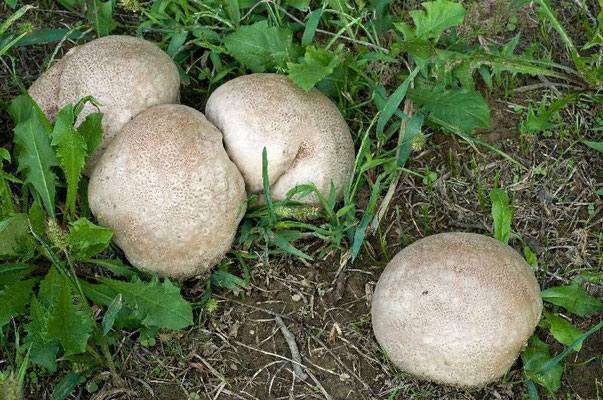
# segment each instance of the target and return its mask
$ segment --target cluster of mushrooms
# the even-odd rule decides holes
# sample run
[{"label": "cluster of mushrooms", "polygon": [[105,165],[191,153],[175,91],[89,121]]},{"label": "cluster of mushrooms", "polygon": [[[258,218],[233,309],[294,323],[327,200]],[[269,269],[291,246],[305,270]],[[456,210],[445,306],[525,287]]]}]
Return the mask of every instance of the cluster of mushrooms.
[{"label": "cluster of mushrooms", "polygon": [[[255,74],[238,77],[215,89],[206,103],[205,114],[179,103],[180,74],[170,57],[152,43],[130,36],[107,36],[73,48],[32,84],[29,93],[51,120],[62,107],[90,95],[98,101],[103,115],[104,140],[89,160],[84,171],[90,176],[88,192],[89,207],[100,224],[113,230],[115,240],[133,266],[179,280],[201,275],[217,264],[230,249],[239,223],[246,212],[247,194],[263,194],[262,151],[267,149],[270,195],[280,201],[297,185],[312,183],[327,197],[333,183],[339,198],[354,164],[354,143],[347,124],[336,106],[318,90],[302,91],[284,76],[275,74]],[[392,362],[399,368],[418,377],[460,387],[478,387],[498,379],[511,367],[539,321],[542,305],[538,283],[527,262],[509,246],[486,236],[466,233],[444,233],[422,239],[400,251],[387,266],[379,280],[371,303],[374,334]],[[79,117],[79,123],[96,108],[88,102]],[[295,199],[306,204],[318,203],[314,194]]]}]

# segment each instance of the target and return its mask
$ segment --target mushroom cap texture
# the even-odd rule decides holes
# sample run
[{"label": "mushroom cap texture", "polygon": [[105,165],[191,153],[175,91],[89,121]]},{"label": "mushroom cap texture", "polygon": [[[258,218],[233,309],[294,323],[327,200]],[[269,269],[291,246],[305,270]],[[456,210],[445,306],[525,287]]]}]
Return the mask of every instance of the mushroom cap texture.
[{"label": "mushroom cap texture", "polygon": [[482,235],[466,233],[443,233],[424,238],[400,251],[388,264],[377,283],[372,302],[372,317],[373,329],[378,342],[382,345],[392,363],[402,370],[421,378],[459,387],[480,387],[501,377],[513,364],[538,323],[543,308],[538,282],[526,261],[513,249],[501,242]]},{"label": "mushroom cap texture", "polygon": [[223,148],[221,133],[199,112],[184,105],[159,105],[148,109],[126,124],[104,153],[90,179],[88,197],[90,208],[101,225],[114,230],[114,240],[134,266],[166,276],[182,279],[202,274],[218,263],[230,249],[239,223],[246,210],[246,196],[243,178]]},{"label": "mushroom cap texture", "polygon": [[[112,139],[128,121],[141,112],[154,105],[179,103],[179,92],[180,80],[178,71],[174,63],[168,55],[152,43],[136,37],[126,36],[106,36],[75,47],[68,51],[66,55],[38,78],[29,89],[29,93],[50,120],[54,119],[58,111],[67,104],[77,102],[83,97],[91,95],[101,104],[100,109],[104,114],[103,121],[104,134],[102,143],[88,161],[85,172],[89,174]],[[78,124],[88,115],[98,110],[88,102],[78,118]]]},{"label": "mushroom cap texture", "polygon": [[[226,150],[243,175],[249,193],[259,193],[263,191],[262,169],[262,149],[267,148],[269,182],[273,200],[284,200],[288,191],[297,185],[313,183],[323,195],[328,196],[333,181],[338,197],[342,195],[346,179],[353,169],[355,155],[353,140],[346,122],[337,107],[324,95],[315,88],[307,92],[296,86],[285,76],[274,74],[252,74],[233,79],[216,89],[209,98],[206,107],[206,117],[223,132]],[[295,200],[307,203],[318,203],[317,195],[313,194]]]}]

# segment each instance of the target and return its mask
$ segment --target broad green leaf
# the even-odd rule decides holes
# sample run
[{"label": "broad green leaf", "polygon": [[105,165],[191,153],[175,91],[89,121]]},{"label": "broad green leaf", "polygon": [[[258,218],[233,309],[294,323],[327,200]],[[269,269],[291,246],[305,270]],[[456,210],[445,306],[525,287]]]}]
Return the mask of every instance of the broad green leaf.
[{"label": "broad green leaf", "polygon": [[43,209],[41,205],[36,201],[34,201],[29,210],[29,220],[32,231],[41,237],[46,237],[46,214]]},{"label": "broad green leaf", "polygon": [[60,276],[59,281],[58,295],[55,303],[50,306],[47,322],[48,338],[58,340],[61,344],[64,350],[65,356],[81,353],[85,351],[87,343],[93,328],[94,322],[91,317],[81,310],[79,306],[74,304],[70,284],[66,277]]},{"label": "broad green leaf", "polygon": [[5,160],[10,163],[11,159],[10,153],[7,149],[0,147],[0,219],[4,219],[16,213],[16,208],[15,206],[12,192],[7,181],[22,184],[22,181],[7,173],[2,168]]},{"label": "broad green leaf", "polygon": [[313,46],[307,46],[303,63],[287,63],[289,70],[289,79],[302,89],[309,91],[318,82],[325,77],[331,74],[336,66],[341,62],[338,56],[324,49],[318,49]]},{"label": "broad green leaf", "polygon": [[[95,304],[107,307],[109,308],[115,299],[120,293],[114,289],[103,284],[91,284],[83,280],[80,280],[80,284],[87,298]],[[118,312],[114,324],[115,327],[133,330],[137,329],[141,327],[142,319],[141,315],[133,310],[131,307],[123,303],[123,295],[122,297],[122,307]]]},{"label": "broad green leaf", "polygon": [[89,21],[93,23],[98,37],[100,37],[109,35],[117,26],[113,18],[113,8],[112,1],[108,1],[104,2],[99,0],[87,0],[87,16]]},{"label": "broad green leaf", "polygon": [[603,142],[598,142],[583,140],[582,143],[591,148],[598,151],[598,152],[603,153]]},{"label": "broad green leaf", "polygon": [[[583,332],[574,327],[569,321],[555,314],[545,312],[544,314],[546,323],[548,323],[550,331],[554,338],[561,343],[568,346],[570,345],[582,336]],[[574,347],[574,351],[580,351],[582,344],[582,342]]]},{"label": "broad green leaf", "polygon": [[114,324],[117,317],[123,306],[123,299],[121,294],[118,294],[114,299],[109,306],[107,311],[104,316],[102,320],[102,332],[104,337],[110,331]]},{"label": "broad green leaf", "polygon": [[513,207],[509,205],[509,199],[506,191],[499,189],[495,189],[490,192],[490,197],[492,205],[491,213],[493,218],[494,234],[495,239],[507,244],[509,240],[511,231],[511,225],[513,214]]},{"label": "broad green leaf", "polygon": [[74,257],[79,260],[85,260],[103,251],[109,244],[113,234],[112,230],[95,225],[85,218],[81,218],[71,224],[68,240],[69,244],[69,248]]},{"label": "broad green leaf", "polygon": [[532,336],[528,343],[528,347],[520,354],[524,365],[524,371],[527,377],[542,385],[550,392],[555,392],[561,387],[561,377],[563,370],[561,365],[557,365],[542,373],[542,367],[551,359],[547,345],[535,336]]},{"label": "broad green leaf", "polygon": [[101,144],[103,135],[103,131],[102,124],[103,114],[99,112],[87,115],[83,122],[79,126],[76,131],[83,137],[86,142],[87,146],[87,151],[88,155],[92,155],[95,149]]},{"label": "broad green leaf", "polygon": [[47,325],[47,312],[34,295],[31,302],[30,307],[29,323],[25,324],[25,330],[29,333],[24,339],[24,343],[29,346],[30,352],[30,358],[33,363],[41,366],[52,372],[56,371],[57,367],[57,355],[59,348],[59,342],[55,339],[48,338]]},{"label": "broad green leaf", "polygon": [[380,113],[379,119],[377,123],[377,136],[381,137],[386,124],[397,111],[408,90],[410,84],[419,72],[419,68],[415,68],[386,101]]},{"label": "broad green leaf", "polygon": [[11,105],[11,113],[17,124],[13,131],[18,163],[18,171],[25,175],[24,183],[32,186],[35,191],[40,197],[44,206],[49,214],[54,217],[55,213],[55,183],[56,177],[51,168],[58,165],[55,154],[51,147],[49,126],[31,102],[26,96],[18,96]]},{"label": "broad green leaf", "polygon": [[583,287],[576,283],[571,283],[573,284],[550,288],[542,291],[542,296],[543,300],[562,307],[575,314],[581,316],[586,316],[594,313],[603,310],[603,301],[590,296]]},{"label": "broad green leaf", "polygon": [[224,44],[229,52],[237,61],[246,66],[254,72],[263,72],[269,70],[273,70],[278,66],[282,66],[289,57],[290,50],[292,43],[292,35],[291,31],[277,27],[270,27],[265,19],[252,25],[242,26],[236,31],[228,35],[224,39]]},{"label": "broad green leaf", "polygon": [[308,15],[301,41],[301,46],[306,46],[310,44],[313,40],[322,14],[323,8],[319,8],[314,10]]},{"label": "broad green leaf", "polygon": [[0,223],[0,257],[13,257],[24,256],[32,252],[34,245],[34,241],[29,232],[29,222],[27,214],[16,214],[1,222]]},{"label": "broad green leaf", "polygon": [[102,277],[98,279],[103,283],[109,287],[122,294],[124,303],[142,315],[142,324],[146,326],[152,326],[170,329],[181,329],[191,325],[193,322],[192,309],[190,304],[181,296],[179,288],[175,286],[167,279],[162,283],[154,281],[152,282],[124,282]]},{"label": "broad green leaf", "polygon": [[490,110],[486,102],[479,92],[465,89],[438,90],[416,89],[408,89],[407,95],[416,103],[422,107],[423,111],[429,113],[428,117],[435,122],[447,127],[465,132],[468,132],[476,128],[484,128],[489,129],[491,124],[490,119]]},{"label": "broad green leaf", "polygon": [[408,11],[415,25],[414,29],[410,28],[406,23],[398,23],[394,25],[404,33],[406,39],[408,40],[414,37],[418,37],[424,39],[438,39],[442,32],[448,28],[461,24],[464,20],[466,11],[462,4],[451,1],[443,0],[438,0],[431,2],[422,2],[421,4],[425,10],[416,10]]},{"label": "broad green leaf", "polygon": [[76,201],[81,173],[83,169],[87,155],[87,145],[85,140],[74,128],[75,118],[73,105],[69,104],[61,109],[57,115],[51,142],[55,149],[59,164],[65,175],[67,183],[67,196],[65,208],[65,212],[73,216],[76,210]]},{"label": "broad green leaf", "polygon": [[0,289],[6,286],[9,286],[15,284],[20,281],[30,273],[37,269],[38,267],[34,265],[14,263],[9,263],[5,264],[0,264]]},{"label": "broad green leaf", "polygon": [[18,0],[4,0],[5,4],[9,6],[11,8],[15,8]]},{"label": "broad green leaf", "polygon": [[32,290],[38,279],[30,279],[28,280],[22,281],[7,287],[0,293],[0,328],[7,324],[11,319],[23,313],[32,293]]},{"label": "broad green leaf", "polygon": [[54,388],[53,392],[51,396],[51,400],[66,400],[71,394],[79,382],[82,378],[88,371],[82,371],[80,372],[71,372],[66,375],[58,381]]},{"label": "broad green leaf", "polygon": [[58,301],[60,288],[63,279],[60,274],[54,266],[51,266],[46,275],[42,281],[41,280],[38,296],[38,298],[42,304],[46,307],[50,306]]}]

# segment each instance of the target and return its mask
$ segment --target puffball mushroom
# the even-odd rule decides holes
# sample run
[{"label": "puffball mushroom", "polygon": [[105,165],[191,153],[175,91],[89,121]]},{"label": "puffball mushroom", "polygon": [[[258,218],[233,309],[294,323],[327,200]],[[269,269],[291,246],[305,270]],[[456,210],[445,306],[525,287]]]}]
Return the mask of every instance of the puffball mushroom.
[{"label": "puffball mushroom", "polygon": [[512,366],[540,319],[542,303],[538,282],[526,261],[513,249],[501,242],[482,235],[466,233],[443,233],[424,238],[400,251],[388,264],[377,283],[372,302],[372,319],[374,334],[392,363],[404,371],[421,378],[459,387],[480,387],[499,378]]},{"label": "puffball mushroom", "polygon": [[[252,74],[233,79],[216,89],[208,100],[205,111],[208,119],[222,131],[226,150],[243,175],[249,193],[263,193],[262,164],[262,150],[266,146],[268,163],[268,179],[273,200],[283,200],[289,191],[298,185],[313,183],[324,196],[328,197],[332,181],[336,189],[337,196],[341,198],[345,182],[354,165],[354,145],[349,129],[338,108],[324,95],[316,89],[306,92],[292,83],[286,76],[275,74]],[[318,203],[317,195],[313,194],[296,200],[307,203]]]},{"label": "puffball mushroom", "polygon": [[88,195],[90,209],[100,224],[113,230],[115,243],[121,248],[132,265],[151,272],[180,279],[201,275],[219,262],[230,249],[239,223],[246,210],[246,196],[243,178],[223,148],[222,135],[200,112],[184,105],[160,105],[149,108],[127,123],[108,147],[93,172],[89,182]]},{"label": "puffball mushroom", "polygon": [[[108,145],[124,124],[141,112],[154,105],[179,103],[179,92],[180,80],[178,71],[174,63],[168,55],[152,43],[139,38],[128,36],[105,36],[69,50],[66,55],[40,76],[29,89],[29,93],[50,120],[54,119],[59,110],[67,104],[76,102],[86,96],[92,96],[101,104],[99,108],[104,113],[103,122],[104,133],[102,142],[88,162],[85,172],[89,174]],[[78,124],[89,114],[98,110],[89,102],[84,108],[78,120]]]}]

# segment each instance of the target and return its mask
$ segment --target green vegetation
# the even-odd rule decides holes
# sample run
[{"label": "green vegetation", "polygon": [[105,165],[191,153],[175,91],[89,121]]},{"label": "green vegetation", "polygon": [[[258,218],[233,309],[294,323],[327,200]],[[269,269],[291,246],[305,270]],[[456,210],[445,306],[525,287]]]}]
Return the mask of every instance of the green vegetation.
[{"label": "green vegetation", "polygon": [[[488,39],[488,26],[479,26],[480,2],[438,0],[419,3],[408,9],[390,0],[345,2],[337,0],[156,0],[150,1],[40,0],[35,8],[19,0],[5,0],[0,7],[0,62],[7,70],[0,100],[6,122],[0,130],[0,273],[0,398],[19,399],[24,387],[44,378],[53,382],[52,400],[67,399],[79,386],[95,392],[87,381],[102,371],[110,371],[117,387],[121,382],[114,355],[119,341],[130,335],[143,346],[154,346],[162,330],[195,330],[223,308],[214,295],[217,290],[229,297],[244,299],[251,286],[249,262],[266,265],[275,260],[316,263],[334,253],[340,255],[342,266],[356,262],[359,269],[384,264],[394,249],[435,231],[454,230],[436,221],[443,177],[471,176],[474,183],[456,182],[476,189],[470,200],[457,195],[460,208],[474,209],[463,230],[487,231],[500,241],[518,246],[540,279],[545,310],[538,329],[521,355],[523,374],[519,382],[528,398],[537,400],[539,391],[552,398],[561,390],[566,357],[586,348],[585,340],[603,327],[596,317],[603,309],[594,286],[602,284],[603,242],[600,223],[603,169],[587,171],[597,189],[569,196],[559,202],[588,201],[589,210],[560,218],[579,220],[570,233],[562,223],[556,236],[575,238],[579,229],[592,233],[584,240],[597,245],[598,255],[583,251],[584,267],[562,269],[560,279],[555,281],[557,265],[541,264],[547,250],[537,251],[514,223],[527,194],[513,191],[516,184],[545,200],[533,207],[547,208],[548,192],[566,185],[577,162],[546,159],[536,166],[530,156],[539,140],[550,139],[562,146],[558,157],[577,151],[601,169],[603,60],[603,1],[589,2],[580,12],[580,36],[563,24],[561,1],[535,0],[531,10],[540,23],[535,34],[550,38],[540,43],[517,32],[518,14],[526,11],[528,1],[516,0],[499,5],[515,19],[502,26],[504,40]],[[43,46],[50,48],[51,59],[34,59],[34,65],[48,66],[72,40],[77,43],[114,33],[140,35],[154,39],[177,63],[185,88],[183,102],[199,109],[216,86],[250,71],[283,73],[304,90],[319,89],[337,104],[353,131],[357,156],[343,199],[336,202],[335,187],[326,198],[311,185],[298,186],[284,202],[272,202],[267,187],[267,156],[263,157],[266,205],[252,197],[231,254],[190,292],[185,285],[131,268],[118,248],[111,243],[112,231],[96,225],[87,205],[87,178],[82,175],[83,165],[102,140],[101,112],[77,121],[85,103],[96,103],[92,97],[62,107],[55,121],[49,121],[24,88],[34,77],[19,69],[18,56]],[[484,139],[480,133],[497,129],[494,105],[497,98],[509,99],[521,85],[545,88],[515,108],[519,138],[511,143],[519,152]],[[38,25],[38,8],[60,10],[70,17],[68,28]],[[416,207],[399,198],[399,188],[410,181],[424,196]],[[507,180],[484,178],[490,158],[498,160]],[[292,202],[294,195],[313,192],[320,198],[320,208]],[[431,157],[416,169],[413,161],[429,150],[441,154],[443,168],[433,168],[438,158]],[[584,109],[599,116],[566,121],[569,107],[579,116]],[[386,397],[403,389],[399,379]],[[601,356],[589,361],[600,371]],[[464,164],[457,159],[462,151],[469,154]],[[383,364],[386,355],[373,351]],[[445,154],[443,141],[453,143]],[[527,218],[526,223],[540,224],[540,220]],[[316,394],[325,389],[316,381]]]}]

